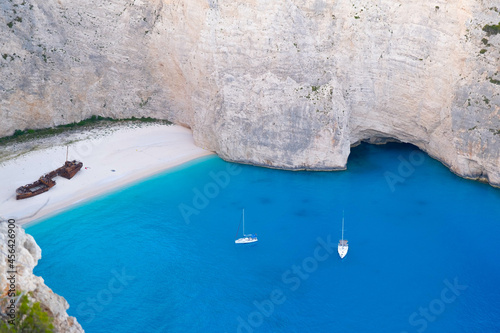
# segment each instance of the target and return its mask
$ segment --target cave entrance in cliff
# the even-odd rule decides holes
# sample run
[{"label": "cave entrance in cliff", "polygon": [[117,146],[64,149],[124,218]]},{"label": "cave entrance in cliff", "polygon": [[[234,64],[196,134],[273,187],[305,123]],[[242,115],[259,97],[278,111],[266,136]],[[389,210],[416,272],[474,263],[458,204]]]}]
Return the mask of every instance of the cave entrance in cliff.
[{"label": "cave entrance in cliff", "polygon": [[373,143],[366,141],[362,141],[355,144],[351,146],[350,152],[347,163],[347,168],[351,164],[357,164],[362,163],[371,157],[372,154],[380,152],[400,153],[404,156],[407,151],[411,156],[411,158],[414,163],[421,163],[422,156],[428,156],[426,153],[416,146],[412,144],[408,143],[404,143],[400,141],[396,140],[391,140],[384,143]]},{"label": "cave entrance in cliff", "polygon": [[388,185],[393,191],[398,184],[403,183],[417,171],[419,167],[425,163],[430,157],[423,151],[415,145],[391,139],[387,140],[383,143],[377,142],[376,144],[364,141],[352,146],[351,150],[347,163],[347,170],[354,172],[368,169],[372,172],[374,172],[385,178]]}]

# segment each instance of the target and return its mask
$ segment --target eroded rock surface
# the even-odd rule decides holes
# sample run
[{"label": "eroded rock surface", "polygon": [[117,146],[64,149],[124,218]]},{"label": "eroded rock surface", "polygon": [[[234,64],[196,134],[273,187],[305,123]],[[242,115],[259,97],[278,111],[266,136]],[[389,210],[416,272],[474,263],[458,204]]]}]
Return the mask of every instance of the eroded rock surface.
[{"label": "eroded rock surface", "polygon": [[[16,291],[31,292],[33,301],[37,301],[41,303],[41,308],[54,318],[53,324],[55,332],[66,333],[76,333],[83,332],[82,328],[75,318],[68,316],[66,311],[69,307],[67,301],[62,297],[54,293],[44,282],[42,278],[33,274],[33,270],[41,256],[41,250],[31,235],[25,233],[23,228],[17,226],[12,230],[15,230],[15,260],[14,264],[16,268],[15,281]],[[12,275],[7,271],[11,271],[8,260],[9,249],[8,244],[8,223],[4,222],[0,222],[0,284],[2,287],[2,297],[8,297],[8,292],[10,284],[8,280]]]},{"label": "eroded rock surface", "polygon": [[77,121],[95,115],[118,117],[147,116],[167,119],[191,127],[198,145],[215,151],[227,160],[291,169],[337,169],[345,167],[351,146],[362,140],[376,142],[393,139],[414,144],[465,177],[483,179],[500,186],[500,35],[482,30],[486,26],[500,23],[499,2],[490,0],[426,1],[350,1],[298,0],[288,1],[166,0],[105,2],[94,0],[79,2],[64,0],[53,2],[12,0],[1,5],[0,30],[0,74],[3,79],[0,85],[0,136],[9,135],[17,129],[45,127]]}]

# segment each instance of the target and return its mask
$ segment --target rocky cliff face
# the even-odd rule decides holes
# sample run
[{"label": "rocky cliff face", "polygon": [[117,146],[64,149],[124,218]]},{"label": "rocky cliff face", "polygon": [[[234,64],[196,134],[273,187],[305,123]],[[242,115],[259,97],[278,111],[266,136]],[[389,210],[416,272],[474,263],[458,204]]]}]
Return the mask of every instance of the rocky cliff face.
[{"label": "rocky cliff face", "polygon": [[412,143],[445,163],[455,172],[466,177],[481,178],[500,186],[500,34],[483,31],[483,26],[499,24],[500,16],[497,0],[423,1],[353,1],[297,0],[286,1],[164,0],[120,0],[109,3],[93,0],[76,3],[65,0],[54,2],[12,0],[1,5],[0,32],[1,116],[0,135],[10,135],[16,129],[44,127],[80,120],[94,114],[115,117],[148,116],[168,119],[192,128],[197,144],[214,151],[228,160],[289,169],[337,169],[345,167],[351,146],[361,141],[380,142],[395,140]]},{"label": "rocky cliff face", "polygon": [[7,256],[9,252],[8,241],[8,223],[2,221],[0,224],[0,250],[1,254],[0,267],[0,284],[2,287],[2,297],[11,300],[8,296],[9,288],[11,282],[15,282],[15,291],[31,292],[33,299],[41,303],[42,309],[48,312],[50,316],[54,318],[53,324],[56,332],[67,333],[73,333],[84,332],[80,325],[74,317],[69,317],[65,311],[70,307],[64,298],[54,293],[49,287],[45,285],[43,279],[34,275],[33,270],[41,256],[41,251],[31,235],[26,234],[22,228],[17,226],[13,229],[15,232],[15,260],[14,264],[16,268],[15,281],[7,281],[12,275],[6,272],[11,271]]}]

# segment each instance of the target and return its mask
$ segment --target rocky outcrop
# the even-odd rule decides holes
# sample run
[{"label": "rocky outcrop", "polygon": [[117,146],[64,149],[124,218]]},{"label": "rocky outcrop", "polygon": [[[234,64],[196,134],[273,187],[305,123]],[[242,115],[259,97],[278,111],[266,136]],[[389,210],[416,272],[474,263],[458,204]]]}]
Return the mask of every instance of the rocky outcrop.
[{"label": "rocky outcrop", "polygon": [[214,151],[227,160],[288,169],[340,169],[345,167],[351,146],[361,141],[380,142],[395,140],[412,143],[444,163],[460,175],[500,185],[500,35],[484,26],[498,24],[500,20],[498,3],[492,0],[424,1],[357,1],[291,0],[287,1],[165,0],[138,1],[120,0],[105,4],[96,0],[75,3],[67,0],[52,2],[13,0],[1,5],[0,53],[0,73],[4,79],[0,86],[0,136],[12,134],[15,129],[44,127],[76,121],[95,115],[118,117],[145,116],[164,118],[191,127],[197,144]]},{"label": "rocky outcrop", "polygon": [[[54,293],[49,287],[44,284],[44,280],[40,277],[34,275],[33,270],[41,256],[41,250],[31,235],[26,234],[24,230],[16,225],[13,229],[15,232],[15,260],[14,264],[17,272],[15,276],[16,291],[31,292],[33,301],[41,303],[41,307],[54,319],[53,323],[56,332],[67,333],[74,333],[83,332],[83,330],[75,318],[67,315],[66,310],[70,307],[64,298]],[[2,287],[2,297],[8,297],[8,293],[10,284],[8,280],[11,277],[9,264],[7,256],[9,254],[8,239],[8,224],[4,221],[0,223],[0,251],[1,255],[0,266],[0,284]]]}]

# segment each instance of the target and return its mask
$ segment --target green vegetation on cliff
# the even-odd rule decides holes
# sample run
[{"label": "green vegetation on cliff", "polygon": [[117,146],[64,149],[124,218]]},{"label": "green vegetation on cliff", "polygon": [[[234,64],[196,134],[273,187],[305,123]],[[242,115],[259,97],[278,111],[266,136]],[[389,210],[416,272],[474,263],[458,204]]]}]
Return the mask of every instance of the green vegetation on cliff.
[{"label": "green vegetation on cliff", "polygon": [[[40,302],[31,302],[27,295],[17,296],[21,298],[15,307],[12,311],[4,311],[8,314],[0,320],[0,332],[5,333],[10,332],[14,333],[19,332],[42,333],[49,333],[53,332],[54,327],[52,323],[53,318],[49,316],[47,312],[42,309]],[[11,316],[8,315],[12,312]],[[8,304],[12,304],[9,301]],[[6,308],[9,305],[5,305]]]},{"label": "green vegetation on cliff", "polygon": [[157,123],[165,125],[171,125],[172,123],[166,120],[161,120],[149,117],[135,118],[136,117],[121,119],[115,119],[107,117],[94,116],[76,123],[72,123],[64,125],[54,126],[56,127],[41,129],[34,129],[16,130],[12,136],[0,138],[0,145],[10,143],[29,141],[29,140],[43,138],[63,133],[70,130],[79,129],[87,129],[103,125],[116,124],[121,124],[137,122],[148,123]]},{"label": "green vegetation on cliff", "polygon": [[492,35],[496,35],[496,34],[500,33],[500,22],[496,25],[486,25],[481,29],[486,32],[488,36]]}]

